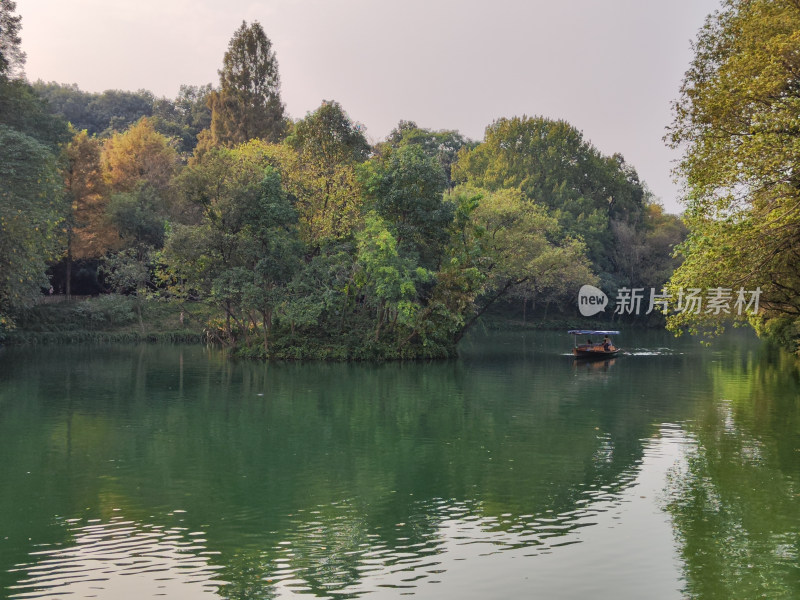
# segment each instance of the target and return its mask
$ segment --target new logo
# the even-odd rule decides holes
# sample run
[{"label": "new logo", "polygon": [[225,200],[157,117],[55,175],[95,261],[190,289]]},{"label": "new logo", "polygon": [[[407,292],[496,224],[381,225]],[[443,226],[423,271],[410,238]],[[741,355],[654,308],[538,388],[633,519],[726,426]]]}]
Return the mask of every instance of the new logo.
[{"label": "new logo", "polygon": [[584,316],[592,316],[604,310],[608,303],[608,297],[603,291],[591,285],[584,285],[579,289],[578,300],[578,305],[580,313]]}]

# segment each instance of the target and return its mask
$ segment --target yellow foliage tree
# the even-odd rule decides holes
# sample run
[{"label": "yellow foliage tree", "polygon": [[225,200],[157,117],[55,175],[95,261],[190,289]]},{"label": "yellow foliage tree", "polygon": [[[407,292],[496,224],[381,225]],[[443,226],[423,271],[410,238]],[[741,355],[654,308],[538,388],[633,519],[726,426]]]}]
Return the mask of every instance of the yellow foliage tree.
[{"label": "yellow foliage tree", "polygon": [[340,239],[350,234],[361,220],[361,189],[356,177],[354,165],[349,163],[335,165],[325,164],[322,160],[309,155],[302,155],[286,144],[270,144],[261,140],[253,140],[239,147],[242,156],[248,156],[260,164],[274,168],[281,176],[282,186],[292,198],[298,213],[300,236],[303,241],[313,247],[318,247],[327,241]]},{"label": "yellow foliage tree", "polygon": [[178,155],[169,138],[155,131],[149,119],[144,117],[125,132],[115,134],[105,142],[102,153],[102,164],[105,175],[105,180],[113,192],[132,192],[145,183],[162,193],[166,191],[178,165]]}]

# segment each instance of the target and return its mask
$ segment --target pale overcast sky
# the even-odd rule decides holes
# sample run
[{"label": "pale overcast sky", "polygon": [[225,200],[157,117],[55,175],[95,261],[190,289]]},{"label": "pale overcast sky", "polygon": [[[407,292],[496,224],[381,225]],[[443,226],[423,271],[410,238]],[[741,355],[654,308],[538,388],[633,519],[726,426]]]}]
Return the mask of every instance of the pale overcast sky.
[{"label": "pale overcast sky", "polygon": [[383,139],[401,118],[432,129],[456,129],[476,141],[482,139],[485,127],[497,118],[527,114],[567,120],[604,154],[621,153],[670,212],[680,212],[679,189],[669,173],[677,156],[661,140],[671,119],[670,102],[677,98],[680,83],[692,57],[691,45],[706,16],[718,8],[718,0],[499,0],[479,2],[466,0],[17,0],[17,14],[22,16],[22,46],[27,55],[27,79],[75,83],[84,91],[148,89],[159,96],[176,97],[180,84],[218,84],[218,73],[228,42],[242,21],[260,21],[272,43],[279,61],[283,99],[291,117],[302,117],[326,99],[339,101],[352,118],[364,124],[371,142]]}]

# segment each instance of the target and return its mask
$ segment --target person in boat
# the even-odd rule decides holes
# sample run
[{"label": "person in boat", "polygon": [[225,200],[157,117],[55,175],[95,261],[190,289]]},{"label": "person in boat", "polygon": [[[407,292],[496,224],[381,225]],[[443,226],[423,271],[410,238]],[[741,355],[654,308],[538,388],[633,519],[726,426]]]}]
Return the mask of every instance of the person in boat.
[{"label": "person in boat", "polygon": [[607,352],[611,350],[611,341],[608,335],[605,335],[603,342],[603,350]]},{"label": "person in boat", "polygon": [[590,338],[587,338],[587,348],[591,348],[593,345],[593,344]]}]

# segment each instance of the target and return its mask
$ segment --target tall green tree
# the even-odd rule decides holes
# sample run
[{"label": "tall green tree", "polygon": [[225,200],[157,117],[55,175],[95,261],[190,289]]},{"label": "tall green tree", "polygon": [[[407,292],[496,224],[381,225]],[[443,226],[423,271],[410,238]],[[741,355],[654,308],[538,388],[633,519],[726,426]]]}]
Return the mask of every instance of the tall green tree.
[{"label": "tall green tree", "polygon": [[[685,219],[691,233],[681,250],[686,260],[670,280],[674,294],[681,288],[712,288],[761,290],[759,315],[750,318],[759,332],[796,347],[800,338],[800,171],[800,135],[800,4],[792,0],[725,0],[720,11],[709,16],[694,45],[695,56],[674,106],[674,119],[668,141],[684,153],[676,172],[687,180]],[[703,311],[698,312],[681,311],[669,319],[673,328],[715,325],[735,315]]]},{"label": "tall green tree", "polygon": [[16,3],[12,0],[0,0],[0,79],[14,79],[23,77],[23,71],[26,55],[21,49],[21,39],[19,34],[21,27],[21,16],[15,15]]},{"label": "tall green tree", "polygon": [[54,154],[47,146],[25,134],[0,124],[0,330],[3,322],[9,324],[11,312],[33,302],[49,284],[45,274],[48,263],[60,253],[62,215],[61,183]]},{"label": "tall green tree", "polygon": [[243,21],[230,41],[223,62],[223,67],[220,71],[220,89],[209,94],[209,104],[212,110],[211,135],[212,145],[222,145],[232,147],[256,138],[274,142],[283,138],[286,126],[284,108],[280,95],[280,82],[277,59],[271,43],[259,22],[255,21],[250,25]]},{"label": "tall green tree", "polygon": [[386,223],[396,240],[400,252],[413,257],[422,267],[437,270],[443,248],[448,239],[449,226],[454,216],[454,206],[444,198],[446,179],[443,169],[436,159],[427,155],[423,149],[416,145],[405,145],[365,164],[361,174],[366,196],[371,207]]},{"label": "tall green tree", "polygon": [[553,208],[563,209],[568,204],[575,215],[600,208],[608,211],[610,190],[604,188],[605,182],[600,177],[602,156],[583,136],[581,132],[565,121],[536,117],[500,118],[486,128],[484,141],[472,150],[466,149],[460,153],[456,179],[490,191],[506,188],[518,188],[529,198]]},{"label": "tall green tree", "polygon": [[57,167],[56,153],[58,144],[69,139],[67,124],[48,115],[41,101],[21,77],[21,67],[25,60],[20,48],[20,17],[13,14],[16,7],[14,2],[2,0],[0,4],[0,332],[11,325],[11,315],[16,310],[31,304],[44,288],[50,287],[45,274],[48,263],[60,253],[63,233],[62,223],[65,212],[61,181]]},{"label": "tall green tree", "polygon": [[353,121],[337,101],[324,101],[320,107],[295,124],[285,143],[297,153],[297,159],[286,180],[294,194],[304,237],[314,247],[349,236],[360,221],[361,215],[361,192],[356,176],[355,167],[369,157],[371,149],[365,137],[363,126]]},{"label": "tall green tree", "polygon": [[458,154],[461,149],[474,147],[476,144],[455,130],[443,130],[435,131],[420,127],[413,121],[401,120],[388,136],[385,143],[394,148],[406,145],[419,145],[428,156],[436,158],[444,171],[447,183],[447,189],[451,189],[454,184],[452,178],[452,168],[457,159]]},{"label": "tall green tree", "polygon": [[367,159],[371,152],[371,148],[364,134],[365,129],[363,125],[353,121],[338,102],[324,100],[319,108],[293,125],[292,132],[285,142],[302,155],[323,161],[328,169],[338,163],[360,163]]},{"label": "tall green tree", "polygon": [[187,204],[194,204],[201,214],[196,223],[174,226],[167,240],[164,256],[173,279],[181,280],[198,295],[221,309],[225,315],[222,333],[227,343],[236,343],[238,336],[244,336],[246,344],[252,330],[259,330],[262,335],[264,352],[268,353],[274,314],[278,306],[286,300],[286,287],[299,266],[303,251],[297,232],[297,215],[281,184],[278,172],[264,164],[245,146],[239,149],[218,148],[207,152],[197,164],[187,167],[178,180],[179,188]]},{"label": "tall green tree", "polygon": [[364,230],[358,234],[358,260],[360,267],[356,281],[360,289],[365,292],[367,297],[375,301],[377,312],[374,340],[378,341],[384,323],[389,322],[402,325],[409,325],[420,307],[417,295],[417,282],[423,282],[432,278],[432,273],[421,267],[417,267],[414,261],[407,257],[403,257],[398,251],[396,240],[381,218],[373,212],[367,217]]}]

